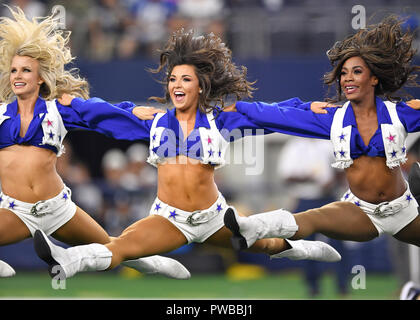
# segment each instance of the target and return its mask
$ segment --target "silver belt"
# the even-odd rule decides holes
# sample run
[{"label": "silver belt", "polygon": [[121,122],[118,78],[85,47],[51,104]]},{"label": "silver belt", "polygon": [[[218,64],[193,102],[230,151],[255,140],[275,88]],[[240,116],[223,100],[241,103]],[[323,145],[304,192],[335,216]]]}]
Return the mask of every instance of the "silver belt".
[{"label": "silver belt", "polygon": [[192,226],[196,226],[200,224],[205,223],[211,220],[213,217],[219,213],[216,210],[212,211],[204,210],[198,210],[193,212],[186,218],[186,222]]},{"label": "silver belt", "polygon": [[50,209],[50,203],[47,203],[48,200],[42,200],[37,202],[31,207],[30,211],[31,215],[38,217],[43,216],[49,213],[50,213],[49,207]]},{"label": "silver belt", "polygon": [[[62,200],[63,198],[56,198],[62,195],[62,193],[58,194],[60,195],[52,199],[45,200],[41,200],[37,202],[31,207],[30,211],[31,215],[35,216],[36,217],[40,217],[50,213],[52,213],[51,207],[55,207],[58,201]],[[68,187],[64,187],[64,192],[66,195],[65,201],[71,197],[71,191]]]},{"label": "silver belt", "polygon": [[387,202],[383,202],[378,205],[374,210],[372,214],[376,215],[380,217],[384,217],[392,215],[397,213],[403,209],[408,206],[408,204],[404,205],[403,203],[396,202],[398,203]]}]

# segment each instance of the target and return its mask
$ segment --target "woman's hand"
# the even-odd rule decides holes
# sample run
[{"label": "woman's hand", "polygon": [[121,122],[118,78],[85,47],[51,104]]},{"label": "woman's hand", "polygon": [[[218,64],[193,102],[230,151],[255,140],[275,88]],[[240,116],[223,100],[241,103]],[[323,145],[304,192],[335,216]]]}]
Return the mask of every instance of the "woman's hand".
[{"label": "woman's hand", "polygon": [[65,93],[64,93],[61,97],[57,99],[60,104],[64,106],[70,106],[72,101],[75,97],[75,96]]},{"label": "woman's hand", "polygon": [[325,108],[330,107],[342,107],[339,105],[337,105],[326,102],[321,102],[315,101],[311,103],[311,111],[318,114],[326,114],[327,112],[328,111],[324,110]]},{"label": "woman's hand", "polygon": [[223,108],[223,111],[228,112],[234,112],[238,111],[236,109],[236,102],[232,104]]},{"label": "woman's hand", "polygon": [[165,111],[157,108],[151,107],[141,106],[137,106],[133,108],[132,113],[137,117],[142,120],[151,120],[153,119],[155,114],[158,113],[165,113]]},{"label": "woman's hand", "polygon": [[420,110],[420,101],[419,99],[416,99],[408,101],[405,103],[410,107],[416,110]]}]

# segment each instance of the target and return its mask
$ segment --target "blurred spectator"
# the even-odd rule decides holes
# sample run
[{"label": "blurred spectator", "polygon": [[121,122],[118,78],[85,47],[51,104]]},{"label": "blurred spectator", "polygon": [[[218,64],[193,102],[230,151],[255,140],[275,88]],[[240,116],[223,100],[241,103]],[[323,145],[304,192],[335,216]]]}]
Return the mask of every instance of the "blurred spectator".
[{"label": "blurred spectator", "polygon": [[99,184],[102,191],[105,205],[104,222],[104,226],[108,233],[113,236],[117,236],[128,226],[138,220],[147,216],[155,195],[157,181],[155,169],[146,163],[148,152],[147,147],[141,144],[134,144],[128,148],[126,153],[119,149],[112,149],[107,151],[102,159],[103,177]]},{"label": "blurred spectator", "polygon": [[102,162],[102,166],[104,178],[107,185],[112,189],[122,187],[122,178],[126,169],[127,163],[127,158],[123,151],[119,149],[111,149],[106,152],[103,157]]},{"label": "blurred spectator", "polygon": [[[295,199],[296,203],[293,212],[300,212],[315,208],[317,208],[337,200],[337,196],[336,192],[340,190],[340,180],[336,172],[331,166],[333,155],[332,145],[330,141],[324,140],[315,140],[295,137],[291,137],[286,143],[281,152],[278,165],[278,173],[288,192],[289,199]],[[342,256],[342,261],[332,264],[337,276],[337,290],[339,294],[343,295],[347,294],[347,277],[349,273],[346,263],[346,256],[345,247],[342,241],[327,238],[321,235],[308,237],[308,240],[321,240],[330,243]],[[320,278],[326,265],[316,261],[303,261],[304,269],[305,279],[309,288],[309,296],[314,297],[320,294]]]},{"label": "blurred spectator", "polygon": [[112,205],[107,207],[105,214],[104,227],[108,233],[112,236],[117,236],[121,234],[124,229],[133,223],[140,219],[139,214],[136,207],[132,204],[132,198],[129,192],[122,190],[120,190],[114,194],[112,198]]},{"label": "blurred spectator", "polygon": [[178,16],[180,19],[184,19],[184,23],[183,27],[186,29],[193,29],[197,34],[208,33],[212,32],[216,35],[223,39],[225,38],[225,28],[226,30],[225,21],[226,17],[225,12],[225,4],[223,0],[178,0]]},{"label": "blurred spectator", "polygon": [[101,191],[92,179],[88,167],[75,156],[71,145],[66,141],[64,141],[65,151],[57,160],[57,170],[64,182],[72,191],[72,197],[75,202],[79,204],[79,206],[96,220],[99,224],[104,225],[103,208],[103,200]]},{"label": "blurred spectator", "polygon": [[111,236],[118,236],[120,216],[128,216],[128,212],[130,211],[130,207],[128,191],[123,188],[121,184],[121,180],[126,169],[127,163],[126,156],[122,150],[118,149],[110,149],[103,155],[102,162],[103,178],[98,181],[97,183],[101,190],[104,201],[104,227]]},{"label": "blurred spectator", "polygon": [[[325,0],[310,1],[306,0],[71,0],[7,0],[6,4],[21,7],[29,17],[44,16],[56,5],[63,5],[65,9],[67,30],[72,30],[71,47],[78,57],[98,61],[108,61],[114,59],[135,59],[141,57],[156,57],[157,49],[161,47],[171,33],[181,28],[194,29],[197,35],[204,33],[213,32],[227,42],[235,42],[233,47],[237,57],[248,57],[265,58],[284,54],[286,50],[278,45],[287,43],[287,52],[296,52],[302,54],[323,54],[329,45],[346,34],[354,32],[350,22],[352,16],[349,8],[351,1],[338,1],[332,6],[324,6],[329,2]],[[382,15],[382,8],[389,8],[391,12],[408,18],[405,27],[418,33],[420,7],[417,0],[404,0],[404,7],[391,0],[378,0],[368,4],[368,16],[378,11],[378,16]],[[249,52],[249,43],[260,49]],[[413,44],[420,49],[418,35]],[[250,20],[259,22],[259,24],[249,24]],[[0,13],[7,14],[4,9],[0,7]]]},{"label": "blurred spectator", "polygon": [[112,59],[116,56],[120,42],[128,27],[131,23],[130,17],[126,8],[121,1],[115,0],[97,0],[95,4],[89,9],[88,18],[89,39],[88,43],[89,47],[89,58],[94,60],[105,61]]},{"label": "blurred spectator", "polygon": [[70,46],[73,54],[74,54],[78,57],[87,57],[89,53],[88,39],[89,33],[89,17],[88,13],[94,4],[96,0],[74,0],[70,1],[64,0],[49,0],[48,4],[49,12],[53,11],[54,6],[60,5],[64,7],[65,21],[65,29],[72,32],[70,39]]},{"label": "blurred spectator", "polygon": [[126,170],[121,179],[121,183],[126,189],[134,191],[141,189],[153,189],[154,193],[157,186],[157,173],[155,168],[150,165],[146,162],[148,155],[148,148],[145,144],[135,143],[128,148],[126,152],[127,160],[127,165]]},{"label": "blurred spectator", "polygon": [[282,7],[284,3],[284,1],[282,0],[263,0],[263,3],[266,9],[273,12],[279,11]]},{"label": "blurred spectator", "polygon": [[[35,17],[43,17],[47,15],[46,9],[46,5],[44,3],[37,0],[10,0],[5,3],[6,4],[12,7],[20,7],[25,13],[25,14],[29,20]],[[2,6],[0,8],[0,15],[2,16],[6,16],[10,17],[10,12],[6,7]]]},{"label": "blurred spectator", "polygon": [[168,29],[167,22],[176,10],[176,3],[172,0],[135,0],[128,3],[132,22],[123,37],[119,47],[118,54],[118,58],[130,58],[140,54],[147,56],[152,56],[162,45],[165,42],[168,35]]},{"label": "blurred spectator", "polygon": [[226,6],[231,9],[233,10],[243,8],[248,8],[250,9],[263,6],[263,0],[226,0]]}]

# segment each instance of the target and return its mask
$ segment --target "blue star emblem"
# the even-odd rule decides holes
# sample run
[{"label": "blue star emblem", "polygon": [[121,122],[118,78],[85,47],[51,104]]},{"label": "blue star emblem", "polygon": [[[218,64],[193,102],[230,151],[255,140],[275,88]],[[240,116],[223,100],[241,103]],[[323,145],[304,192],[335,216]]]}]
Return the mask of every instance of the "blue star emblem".
[{"label": "blue star emblem", "polygon": [[63,197],[62,198],[66,200],[68,199],[68,197],[67,193],[63,193]]},{"label": "blue star emblem", "polygon": [[0,197],[0,204],[3,200],[2,197]]},{"label": "blue star emblem", "polygon": [[343,133],[339,136],[340,142],[342,141],[345,141],[345,136],[347,135]]},{"label": "blue star emblem", "polygon": [[345,157],[346,152],[344,150],[340,150],[342,151],[339,151],[340,155],[342,158]]},{"label": "blue star emblem", "polygon": [[48,134],[50,139],[53,139],[54,135],[55,135],[51,130],[49,134]]},{"label": "blue star emblem", "polygon": [[219,149],[218,154],[218,156],[221,157],[221,153],[222,153]]},{"label": "blue star emblem", "polygon": [[157,137],[155,133],[152,137],[152,140],[155,141],[156,137]]},{"label": "blue star emblem", "polygon": [[160,203],[157,203],[155,206],[155,210],[158,211],[160,210],[158,209],[161,209]]},{"label": "blue star emblem", "polygon": [[396,157],[397,153],[398,152],[394,150],[390,153],[392,158]]},{"label": "blue star emblem", "polygon": [[9,203],[9,208],[13,208],[12,209],[17,205],[13,202],[15,201],[13,201]]},{"label": "blue star emblem", "polygon": [[410,196],[412,195],[407,195],[406,198],[407,201],[409,202],[414,199]]},{"label": "blue star emblem", "polygon": [[359,201],[357,201],[353,203],[355,204],[355,205],[360,207],[360,205],[361,205]]},{"label": "blue star emblem", "polygon": [[405,153],[406,152],[406,148],[405,145],[402,149],[402,153]]},{"label": "blue star emblem", "polygon": [[218,213],[220,213],[220,211],[224,210],[222,209],[222,205],[221,204],[217,204],[217,209],[215,209],[219,212]]},{"label": "blue star emblem", "polygon": [[209,154],[209,156],[213,156],[214,152],[211,148],[208,152]]},{"label": "blue star emblem", "polygon": [[346,193],[344,197],[344,199],[348,199],[350,194],[348,193]]},{"label": "blue star emblem", "polygon": [[175,209],[172,211],[170,211],[170,215],[169,218],[174,218],[175,220],[175,216],[178,214],[176,214],[176,210]]}]

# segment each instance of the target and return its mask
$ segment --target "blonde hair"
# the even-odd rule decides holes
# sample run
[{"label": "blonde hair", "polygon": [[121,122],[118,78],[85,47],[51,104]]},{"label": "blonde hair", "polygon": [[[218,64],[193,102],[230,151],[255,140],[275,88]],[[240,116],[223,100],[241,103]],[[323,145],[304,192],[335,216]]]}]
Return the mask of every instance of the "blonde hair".
[{"label": "blonde hair", "polygon": [[72,57],[68,44],[70,35],[70,31],[65,32],[57,28],[57,22],[52,15],[45,18],[35,18],[28,20],[22,10],[17,7],[15,11],[9,7],[14,19],[3,17],[0,18],[0,101],[5,102],[10,102],[15,98],[9,80],[11,62],[14,56],[27,56],[36,59],[39,63],[39,70],[40,76],[44,81],[40,88],[40,96],[47,100],[61,97],[62,93],[67,93],[87,99],[89,96],[89,83],[78,75],[78,69],[74,68],[65,71],[65,65],[73,61],[74,57]]}]

